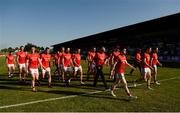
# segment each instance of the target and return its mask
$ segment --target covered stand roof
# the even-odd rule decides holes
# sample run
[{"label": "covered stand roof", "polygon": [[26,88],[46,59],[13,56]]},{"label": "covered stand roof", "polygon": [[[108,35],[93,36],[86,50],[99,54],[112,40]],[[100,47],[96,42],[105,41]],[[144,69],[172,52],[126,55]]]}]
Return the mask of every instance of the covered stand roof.
[{"label": "covered stand roof", "polygon": [[161,42],[165,43],[168,42],[179,42],[180,44],[180,13],[176,13],[178,14],[175,14],[144,22],[128,26],[120,28],[107,31],[100,33],[88,36],[73,40],[53,45],[55,51],[60,49],[58,48],[62,47],[79,48],[84,49],[88,49],[92,47],[98,47],[102,46],[111,47],[118,45],[116,44],[120,45],[134,47],[142,47],[142,46],[154,43]]}]

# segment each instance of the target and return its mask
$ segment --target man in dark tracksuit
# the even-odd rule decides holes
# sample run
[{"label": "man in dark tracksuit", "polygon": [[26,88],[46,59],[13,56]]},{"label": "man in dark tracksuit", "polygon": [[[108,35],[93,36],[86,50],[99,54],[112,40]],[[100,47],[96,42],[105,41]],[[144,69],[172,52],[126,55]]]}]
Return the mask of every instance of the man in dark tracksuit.
[{"label": "man in dark tracksuit", "polygon": [[96,86],[99,76],[101,76],[103,82],[106,89],[108,89],[106,81],[104,75],[103,70],[102,72],[103,66],[106,62],[107,57],[105,53],[105,49],[106,48],[102,47],[99,52],[97,52],[95,56],[94,61],[96,65],[96,72],[97,70],[95,77],[94,78],[94,82],[93,86],[96,87]]}]

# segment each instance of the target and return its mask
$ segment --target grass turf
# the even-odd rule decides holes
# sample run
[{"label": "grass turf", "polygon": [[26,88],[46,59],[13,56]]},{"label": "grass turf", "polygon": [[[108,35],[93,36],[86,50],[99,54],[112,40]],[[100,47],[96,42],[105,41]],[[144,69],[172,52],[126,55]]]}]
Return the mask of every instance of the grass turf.
[{"label": "grass turf", "polygon": [[[92,83],[93,83],[92,79],[88,81],[86,81],[84,86],[80,86],[78,80],[72,80],[70,87],[65,87],[64,84],[58,81],[57,77],[53,75],[53,88],[47,88],[47,80],[43,80],[41,87],[37,87],[38,93],[31,92],[31,78],[29,75],[27,78],[26,84],[18,83],[18,77],[17,70],[14,78],[8,78],[7,71],[5,63],[5,58],[0,56],[0,107],[39,100],[42,100],[52,98],[56,98],[74,95],[78,95],[78,96],[70,98],[56,100],[44,102],[25,105],[6,108],[0,108],[0,112],[12,112],[10,111],[19,112],[73,112],[71,111],[78,112],[121,112],[126,111],[124,112],[132,111],[130,112],[139,111],[143,112],[147,111],[158,112],[165,111],[172,112],[176,112],[180,111],[180,89],[179,91],[180,83],[180,78],[172,79],[169,78],[179,77],[180,69],[176,68],[158,68],[158,79],[163,80],[167,79],[166,81],[162,81],[160,86],[152,84],[153,91],[146,89],[146,84],[143,84],[135,88],[130,88],[130,90],[134,95],[138,96],[138,99],[130,101],[128,100],[124,90],[120,84],[120,88],[115,91],[117,97],[115,98],[110,95],[108,91],[103,91],[103,85],[101,81],[98,82],[98,88],[91,87]],[[137,69],[132,76],[126,75],[127,80],[129,81],[128,85],[132,85],[131,81],[140,77],[139,73]],[[83,61],[82,63],[85,74],[87,70],[87,64]],[[113,84],[112,80],[109,80],[107,74],[106,79],[109,86]],[[88,95],[81,95],[90,92],[100,91],[102,92]],[[108,74],[109,68],[105,66],[103,71]],[[127,68],[126,73],[130,72]],[[53,66],[52,73],[54,69]],[[142,82],[138,82],[141,84]]]}]

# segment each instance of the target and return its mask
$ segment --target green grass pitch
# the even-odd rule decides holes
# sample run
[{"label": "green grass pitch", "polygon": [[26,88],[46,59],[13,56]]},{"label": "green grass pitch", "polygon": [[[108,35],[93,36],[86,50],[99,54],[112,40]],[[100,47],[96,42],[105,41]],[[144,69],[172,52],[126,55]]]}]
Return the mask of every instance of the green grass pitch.
[{"label": "green grass pitch", "polygon": [[[58,81],[57,77],[53,75],[53,88],[47,88],[47,79],[43,80],[41,86],[37,88],[38,92],[35,93],[31,91],[31,86],[30,82],[31,78],[30,76],[27,77],[26,84],[19,83],[18,80],[17,68],[16,71],[15,77],[11,78],[8,78],[6,65],[5,64],[5,58],[0,56],[0,112],[61,112],[120,112],[133,112],[137,111],[142,112],[148,111],[149,112],[180,112],[180,69],[176,68],[165,68],[167,67],[158,68],[158,79],[162,85],[159,86],[152,84],[152,88],[155,90],[150,90],[146,89],[146,84],[143,82],[137,82],[142,85],[140,85],[135,88],[131,87],[129,88],[133,95],[138,96],[138,99],[129,101],[125,92],[121,84],[115,92],[117,96],[116,98],[112,97],[109,91],[104,91],[102,82],[99,80],[97,88],[92,87],[93,82],[92,79],[85,81],[86,85],[82,86],[79,85],[79,81],[75,79],[71,81],[70,87],[65,87],[64,84]],[[138,79],[140,75],[137,69],[132,76],[126,75],[128,81],[128,85],[131,86],[133,80]],[[106,74],[106,79],[109,87],[113,82],[108,77],[109,68],[106,66],[104,66],[104,71]],[[87,64],[86,62],[82,61],[82,65],[84,70],[84,78],[86,78]],[[126,73],[130,72],[127,68]],[[52,73],[54,69],[53,67]]]}]

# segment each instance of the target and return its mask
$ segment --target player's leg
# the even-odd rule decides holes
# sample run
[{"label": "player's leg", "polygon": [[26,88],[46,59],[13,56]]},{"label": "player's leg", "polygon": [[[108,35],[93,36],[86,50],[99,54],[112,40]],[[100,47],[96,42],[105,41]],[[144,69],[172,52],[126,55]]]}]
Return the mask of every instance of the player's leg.
[{"label": "player's leg", "polygon": [[82,65],[81,67],[80,65],[78,70],[80,74],[80,84],[83,85],[84,85],[83,78],[83,74]]},{"label": "player's leg", "polygon": [[26,72],[26,67],[24,63],[22,69],[22,74],[21,74],[23,82],[25,79],[26,74],[27,70]]},{"label": "player's leg", "polygon": [[88,61],[88,65],[87,74],[87,82],[89,80],[90,74],[90,63]]},{"label": "player's leg", "polygon": [[143,72],[144,77],[143,75],[144,78],[144,81],[148,83],[150,70],[149,68],[144,68],[144,74]]},{"label": "player's leg", "polygon": [[52,87],[51,82],[52,81],[51,74],[51,69],[49,68],[47,68],[48,80],[48,87],[52,88],[50,87]]},{"label": "player's leg", "polygon": [[154,90],[150,87],[151,83],[151,71],[148,67],[147,76],[147,88],[151,90]]},{"label": "player's leg", "polygon": [[46,74],[46,71],[43,67],[42,69],[42,79],[44,79]]},{"label": "player's leg", "polygon": [[11,68],[9,64],[8,65],[7,69],[8,67],[8,76],[10,79],[11,75]]},{"label": "player's leg", "polygon": [[116,78],[116,80],[111,87],[111,95],[115,97],[117,96],[114,94],[115,89],[120,82],[120,74],[115,74]]},{"label": "player's leg", "polygon": [[97,83],[100,73],[100,71],[99,66],[96,66],[96,69],[97,71],[94,77],[94,82],[93,86],[96,87]]},{"label": "player's leg", "polygon": [[[38,69],[35,69],[34,76],[35,74],[35,82],[38,81],[39,81],[39,74]],[[36,90],[35,89],[35,91],[36,91]]]},{"label": "player's leg", "polygon": [[112,72],[113,65],[110,65],[110,72],[109,79],[114,79],[115,77],[114,78],[115,72],[114,70],[112,76],[111,74],[111,70]]},{"label": "player's leg", "polygon": [[155,65],[153,66],[154,70],[153,72],[155,73],[152,74],[154,79],[154,83],[158,85],[160,85],[160,84],[157,80],[157,66]]},{"label": "player's leg", "polygon": [[61,63],[60,68],[61,74],[62,82],[65,82],[64,72],[63,65]]},{"label": "player's leg", "polygon": [[129,90],[126,79],[125,80],[124,74],[121,74],[122,79],[121,80],[124,86],[125,91],[129,98],[130,99],[136,99],[138,97],[136,96],[132,96],[132,95]]},{"label": "player's leg", "polygon": [[32,87],[32,91],[35,92],[36,91],[35,87],[35,83],[36,77],[35,78],[36,74],[35,76],[35,70],[34,69],[30,69],[31,77],[33,78],[31,80],[32,84],[31,82]]},{"label": "player's leg", "polygon": [[12,77],[13,77],[15,69],[15,65],[13,63],[10,67],[11,78]]},{"label": "player's leg", "polygon": [[23,65],[19,64],[19,80],[22,81],[22,66]]},{"label": "player's leg", "polygon": [[102,69],[104,68],[101,66],[100,71],[100,75],[102,80],[104,84],[104,86],[107,90],[108,89],[107,84],[105,79],[104,74]]}]

